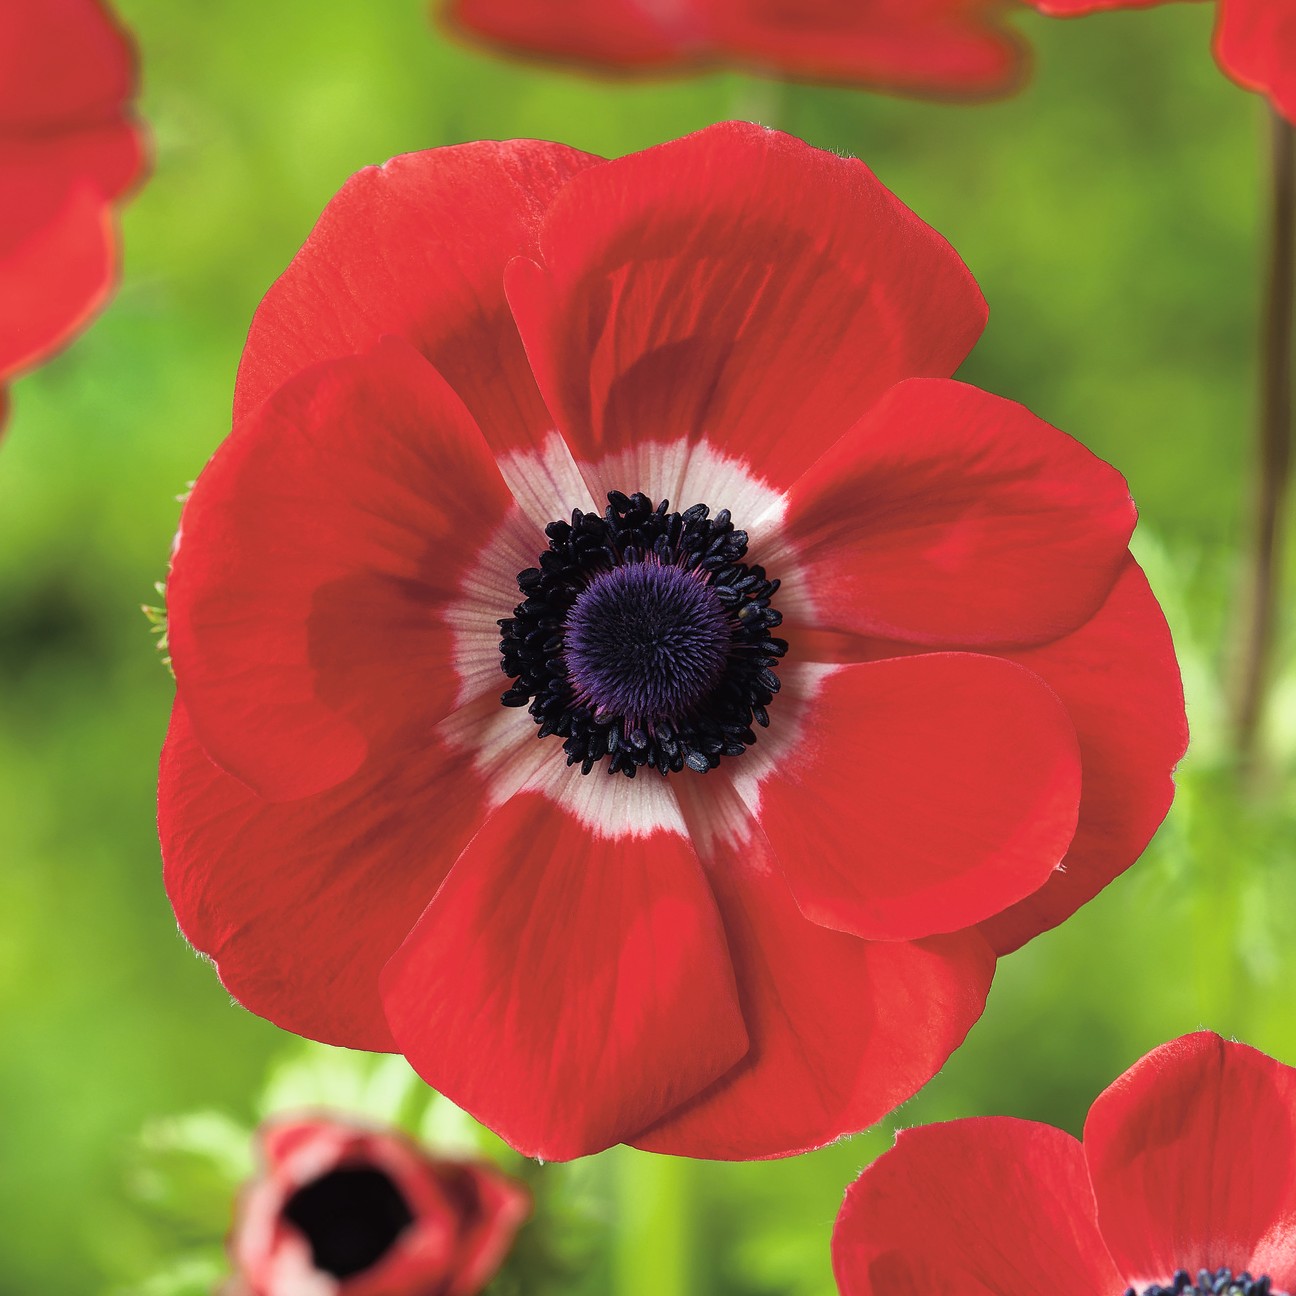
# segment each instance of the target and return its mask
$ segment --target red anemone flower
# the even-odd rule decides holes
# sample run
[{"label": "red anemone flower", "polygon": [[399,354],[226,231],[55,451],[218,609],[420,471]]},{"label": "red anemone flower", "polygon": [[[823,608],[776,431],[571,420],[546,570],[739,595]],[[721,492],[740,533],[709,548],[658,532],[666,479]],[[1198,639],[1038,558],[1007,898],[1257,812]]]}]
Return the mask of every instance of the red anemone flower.
[{"label": "red anemone flower", "polygon": [[985,302],[956,253],[862,165],[748,124],[730,123],[612,162],[537,141],[472,144],[404,156],[349,180],[256,314],[239,374],[234,427],[185,506],[167,601],[178,695],[161,768],[160,824],[168,889],[182,928],[242,1004],[289,1029],[330,1042],[405,1053],[426,1080],[528,1154],[565,1159],[621,1142],[692,1156],[752,1158],[797,1152],[870,1125],[933,1075],[982,1011],[996,956],[1062,920],[1134,861],[1166,811],[1186,734],[1178,673],[1164,618],[1126,547],[1135,513],[1120,475],[1022,407],[949,379],[985,325]]},{"label": "red anemone flower", "polygon": [[[1214,40],[1216,58],[1225,74],[1246,89],[1265,94],[1277,112],[1296,124],[1296,0],[1220,0]],[[1169,0],[1025,0],[1044,13],[1061,17],[1078,16],[1106,10],[1144,8],[1164,4]]]},{"label": "red anemone flower", "polygon": [[397,1132],[365,1127],[330,1116],[271,1122],[259,1132],[262,1171],[242,1193],[229,1246],[238,1277],[229,1296],[476,1296],[496,1274],[531,1206],[526,1188],[489,1165],[436,1159]]},{"label": "red anemone flower", "polygon": [[1013,1118],[966,1119],[906,1131],[849,1189],[833,1235],[833,1264],[842,1296],[911,1296],[954,1289],[969,1296],[1013,1296],[1038,1291],[1065,1296],[1281,1296],[1296,1292],[1296,1071],[1247,1046],[1201,1031],[1166,1044],[1143,1058],[1099,1096],[1088,1113],[1082,1142],[1051,1126]]},{"label": "red anemone flower", "polygon": [[118,266],[114,205],[141,174],[144,164],[142,135],[128,108],[135,90],[134,54],[128,38],[99,0],[0,0],[0,190],[6,197],[0,212],[0,383],[49,356],[69,340],[106,301]]},{"label": "red anemone flower", "polygon": [[451,0],[445,4],[439,6],[451,28],[514,53],[573,62],[604,72],[659,72],[734,63],[775,75],[867,86],[881,91],[938,97],[979,97],[1008,93],[1018,85],[1025,68],[1025,47],[1003,24],[1008,0]]}]

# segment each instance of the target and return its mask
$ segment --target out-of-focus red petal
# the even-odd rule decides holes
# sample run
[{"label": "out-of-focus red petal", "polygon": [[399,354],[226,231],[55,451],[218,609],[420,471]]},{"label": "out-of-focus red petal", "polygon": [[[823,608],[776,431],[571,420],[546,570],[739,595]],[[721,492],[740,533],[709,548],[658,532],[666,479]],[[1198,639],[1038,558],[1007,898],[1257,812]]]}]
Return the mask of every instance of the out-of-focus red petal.
[{"label": "out-of-focus red petal", "polygon": [[[584,172],[563,188],[546,213],[540,240],[543,266],[521,258],[507,270],[508,296],[541,389],[597,500],[610,489],[637,490],[635,464],[648,461],[666,441],[702,442],[746,463],[779,488],[788,486],[894,382],[909,376],[949,376],[985,326],[985,304],[969,272],[948,244],[883,187],[863,163],[809,147],[798,139],[746,123],[730,122]],[[608,455],[618,461],[600,472],[597,463]]]},{"label": "out-of-focus red petal", "polygon": [[941,1067],[982,1012],[994,970],[993,953],[975,931],[918,942],[870,942],[814,925],[798,909],[769,846],[720,771],[683,782],[679,793],[690,831],[701,852],[723,918],[751,1048],[746,1057],[704,1092],[633,1141],[649,1151],[716,1159],[754,1159],[799,1153],[868,1127],[912,1095]]},{"label": "out-of-focus red petal", "polygon": [[1119,1078],[1095,1101],[1085,1126],[1084,1146],[1097,1204],[1099,1225],[1115,1262],[1130,1283],[1165,1282],[1177,1269],[1226,1268],[1271,1276],[1275,1290],[1296,1289],[1296,1070],[1246,1045],[1226,1041],[1209,1032],[1197,1032],[1155,1049]]},{"label": "out-of-focus red petal", "polygon": [[1137,859],[1169,809],[1175,791],[1171,774],[1187,748],[1188,733],[1180,674],[1166,621],[1138,565],[1130,558],[1106,603],[1085,626],[1055,643],[1008,655],[1038,674],[1062,699],[1079,736],[1083,772],[1080,814],[1074,840],[1060,870],[1052,874],[1041,890],[983,924],[984,932],[1002,955],[1069,917]]},{"label": "out-of-focus red petal", "polygon": [[[559,1161],[594,1152],[635,1135],[728,1070],[749,1047],[717,909],[667,788],[596,777],[573,787],[580,774],[559,768],[554,785],[563,807],[539,790],[525,790],[492,816],[460,858],[423,917],[383,973],[388,1020],[401,1049],[428,1083],[479,1118],[525,1154]],[[629,825],[640,792],[674,810],[675,828],[658,821]]]},{"label": "out-of-focus red petal", "polygon": [[689,58],[691,52],[700,51],[705,19],[687,3],[662,6],[657,10],[636,4],[611,3],[607,0],[565,0],[559,5],[546,0],[453,0],[446,6],[435,0],[434,10],[444,9],[444,18],[452,27],[518,54],[582,63],[607,70],[656,68]]},{"label": "out-of-focus red petal", "polygon": [[1062,858],[1074,834],[1081,783],[1080,759],[1074,730],[1061,702],[1038,677],[1014,663],[976,654],[945,653],[896,658],[840,668],[823,680],[810,701],[779,697],[771,707],[771,727],[789,722],[795,738],[756,745],[734,776],[737,787],[762,824],[803,913],[824,926],[876,939],[914,939],[969,927],[1041,887]]},{"label": "out-of-focus red petal", "polygon": [[166,888],[184,936],[215,963],[223,984],[246,1008],[297,1034],[351,1047],[390,1050],[393,1046],[380,1002],[378,980],[383,965],[408,934],[454,860],[488,812],[486,780],[464,755],[429,737],[429,751],[393,765],[371,764],[326,794],[286,803],[265,802],[210,762],[198,744],[181,703],[177,702],[162,756],[159,787],[159,823]]},{"label": "out-of-focus red petal", "polygon": [[99,189],[88,181],[73,181],[51,191],[22,187],[6,190],[7,201],[0,222],[0,383],[49,356],[96,313],[109,295],[116,276],[116,251],[112,208]]},{"label": "out-of-focus red petal", "polygon": [[122,111],[135,87],[135,58],[128,38],[100,0],[22,0],[0,6],[0,133],[9,136],[101,123]]},{"label": "out-of-focus red petal", "polygon": [[1137,9],[1160,6],[1173,0],[1023,0],[1046,15],[1058,17],[1082,16],[1102,11],[1121,9]]},{"label": "out-of-focus red petal", "polygon": [[[801,570],[780,596],[780,609],[821,627],[933,645],[1025,644],[1052,640],[1080,626],[1100,607],[1124,564],[1136,516],[1125,481],[1114,469],[1019,405],[951,380],[917,380],[898,384],[794,485],[783,531]],[[769,556],[770,571],[781,570],[777,555]]]},{"label": "out-of-focus red petal", "polygon": [[1066,1132],[1031,1121],[994,1117],[962,1120],[901,1131],[893,1149],[874,1162],[849,1189],[832,1236],[833,1267],[841,1296],[893,1296],[897,1293],[956,1292],[970,1296],[1020,1296],[1047,1291],[1050,1296],[1118,1296],[1125,1287],[1106,1250],[1096,1223],[1094,1200],[1080,1143]]},{"label": "out-of-focus red petal", "polygon": [[387,334],[403,337],[427,356],[457,391],[497,451],[536,445],[552,429],[504,298],[503,269],[513,256],[535,254],[538,226],[548,202],[572,175],[601,161],[565,146],[524,140],[473,143],[405,155],[355,174],[328,204],[310,237],[258,308],[241,363],[235,397],[235,418],[242,419],[290,376],[317,361],[366,351]]},{"label": "out-of-focus red petal", "polygon": [[1008,6],[1003,0],[723,0],[712,5],[714,29],[713,42],[719,55],[785,74],[901,92],[942,96],[974,96],[1011,91],[1023,70],[1025,46],[1006,29]]},{"label": "out-of-focus red petal", "polygon": [[266,797],[287,799],[315,794],[355,774],[372,749],[418,749],[431,725],[464,700],[451,607],[475,558],[507,516],[512,502],[489,448],[464,406],[437,372],[407,344],[391,337],[368,355],[321,364],[283,387],[216,452],[185,508],[168,594],[171,645],[180,691],[200,740],[212,759]]},{"label": "out-of-focus red petal", "polygon": [[1215,50],[1218,61],[1230,77],[1246,88],[1264,93],[1279,113],[1296,125],[1296,0],[1221,0],[1215,38]]},{"label": "out-of-focus red petal", "polygon": [[495,1274],[510,1250],[517,1231],[531,1210],[531,1197],[523,1185],[484,1163],[452,1165],[442,1162],[438,1168],[438,1176],[449,1199],[458,1207],[460,1228],[453,1274],[445,1290],[445,1296],[476,1296]]}]

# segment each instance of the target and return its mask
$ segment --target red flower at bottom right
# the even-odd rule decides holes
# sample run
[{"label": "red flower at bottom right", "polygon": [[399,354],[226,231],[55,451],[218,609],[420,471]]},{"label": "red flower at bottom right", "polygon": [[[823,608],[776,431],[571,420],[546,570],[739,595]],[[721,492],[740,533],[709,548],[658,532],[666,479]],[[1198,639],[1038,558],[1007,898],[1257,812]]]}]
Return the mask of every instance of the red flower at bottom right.
[{"label": "red flower at bottom right", "polygon": [[1144,1057],[1100,1095],[1088,1113],[1082,1141],[1049,1125],[1012,1118],[966,1119],[909,1130],[849,1188],[833,1234],[833,1267],[842,1296],[895,1296],[956,1290],[963,1296],[1017,1296],[1032,1291],[1053,1296],[1292,1296],[1296,1291],[1296,1070],[1250,1047],[1202,1031],[1168,1043]]}]

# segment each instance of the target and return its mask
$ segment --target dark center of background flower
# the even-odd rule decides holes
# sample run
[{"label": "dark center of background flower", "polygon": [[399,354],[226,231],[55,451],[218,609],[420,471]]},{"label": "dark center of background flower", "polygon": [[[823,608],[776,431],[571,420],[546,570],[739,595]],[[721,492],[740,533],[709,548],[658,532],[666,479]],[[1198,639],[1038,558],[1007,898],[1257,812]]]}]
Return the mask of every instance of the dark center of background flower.
[{"label": "dark center of background flower", "polygon": [[1228,1268],[1220,1268],[1215,1271],[1200,1270],[1195,1278],[1183,1269],[1175,1273],[1169,1285],[1152,1285],[1140,1292],[1132,1286],[1126,1290],[1125,1296],[1208,1296],[1285,1296],[1273,1291],[1271,1279],[1267,1276],[1256,1278],[1244,1271],[1236,1275]]},{"label": "dark center of background flower", "polygon": [[548,548],[517,580],[525,599],[500,625],[502,670],[516,682],[500,698],[506,706],[528,706],[541,736],[560,735],[569,765],[579,764],[584,775],[606,757],[610,772],[634,776],[644,765],[666,774],[687,768],[703,773],[757,741],[751,725],[768,726],[768,706],[780,687],[775,667],[789,645],[769,633],[783,620],[769,601],[780,585],[759,566],[744,564],[748,534],[734,528],[728,509],[711,516],[706,504],[671,513],[668,502],[613,491],[603,515],[579,512],[547,526]]},{"label": "dark center of background flower", "polygon": [[341,1167],[305,1185],[291,1196],[283,1208],[283,1215],[309,1243],[315,1268],[342,1280],[374,1266],[385,1256],[414,1218],[404,1197],[386,1174],[369,1167]]}]

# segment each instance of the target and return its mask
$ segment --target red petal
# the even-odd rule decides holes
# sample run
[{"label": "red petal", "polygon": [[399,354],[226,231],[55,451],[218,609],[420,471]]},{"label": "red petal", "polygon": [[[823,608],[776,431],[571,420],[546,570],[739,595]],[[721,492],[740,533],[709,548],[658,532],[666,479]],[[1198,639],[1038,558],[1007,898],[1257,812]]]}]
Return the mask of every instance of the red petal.
[{"label": "red petal", "polygon": [[1079,736],[1083,769],[1083,788],[1076,837],[1062,865],[1041,890],[983,925],[984,932],[1003,955],[1073,914],[1137,859],[1166,814],[1175,792],[1171,774],[1187,747],[1188,734],[1180,676],[1168,627],[1142,572],[1130,558],[1104,607],[1082,629],[1052,644],[1009,655],[1044,679],[1062,699]]},{"label": "red petal", "polygon": [[1267,94],[1276,110],[1296,124],[1296,4],[1291,0],[1221,0],[1215,39],[1215,54],[1227,74],[1244,87]]},{"label": "red petal", "polygon": [[443,13],[447,24],[521,55],[536,55],[606,67],[633,69],[656,68],[685,58],[696,45],[700,16],[671,6],[658,12],[632,4],[617,4],[602,0],[566,0],[558,6],[546,0],[451,0]]},{"label": "red petal", "polygon": [[17,373],[45,359],[74,336],[103,305],[116,279],[116,250],[111,206],[89,181],[63,182],[54,190],[37,189],[22,183],[10,189],[11,172],[5,174],[6,206],[0,218],[0,381],[7,381]]},{"label": "red petal", "polygon": [[491,818],[463,854],[412,934],[387,966],[382,980],[389,1021],[402,1050],[425,1079],[526,1154],[563,1161],[632,1137],[730,1068],[748,1047],[717,909],[677,814],[640,823],[633,836],[614,836],[647,795],[673,808],[673,796],[662,784],[581,775],[558,767],[555,785],[570,804],[562,808],[540,790],[523,791]]},{"label": "red petal", "polygon": [[[508,268],[508,294],[539,384],[597,499],[610,489],[652,489],[633,462],[647,463],[663,441],[702,442],[756,466],[775,485],[787,487],[896,380],[915,375],[947,376],[960,364],[985,324],[985,305],[969,273],[950,246],[885,189],[865,166],[750,124],[730,122],[581,173],[553,200],[540,235],[544,269],[522,259]],[[619,452],[631,460],[604,474],[587,466]]]},{"label": "red petal", "polygon": [[1202,1031],[1165,1044],[1139,1061],[1096,1100],[1086,1122],[1084,1142],[1103,1235],[1117,1264],[1130,1283],[1165,1282],[1177,1269],[1226,1268],[1271,1276],[1275,1290],[1296,1288],[1296,1071],[1247,1046]]},{"label": "red petal", "polygon": [[441,1162],[440,1175],[445,1192],[461,1206],[460,1231],[454,1271],[444,1296],[477,1296],[495,1274],[509,1252],[518,1229],[531,1211],[531,1196],[521,1184],[484,1163],[453,1166]]},{"label": "red petal", "polygon": [[735,823],[734,839],[712,842],[703,856],[725,925],[752,1050],[708,1090],[634,1141],[649,1151],[717,1159],[749,1159],[796,1154],[867,1127],[914,1094],[941,1067],[982,1012],[994,970],[994,957],[974,931],[915,943],[865,941],[806,921],[781,877],[766,838],[750,820],[721,774],[712,774],[701,789],[690,779],[679,791],[695,844],[708,842],[707,821],[721,814]]},{"label": "red petal", "polygon": [[[1055,639],[1084,623],[1100,607],[1124,565],[1136,515],[1124,478],[1074,440],[1038,419],[1023,407],[960,383],[924,379],[898,384],[793,487],[784,531],[803,573],[779,598],[782,610],[827,628],[927,644],[1023,644]],[[778,572],[777,555],[766,562]],[[810,605],[799,612],[798,595]]]},{"label": "red petal", "polygon": [[295,1033],[354,1048],[393,1048],[379,999],[378,978],[382,966],[409,933],[458,853],[487,813],[487,778],[474,770],[468,757],[429,740],[429,751],[393,766],[373,764],[325,794],[288,803],[265,802],[209,761],[195,739],[182,705],[177,702],[162,759],[159,788],[159,823],[167,891],[184,935],[215,962],[223,984],[246,1008]]},{"label": "red petal", "polygon": [[366,351],[385,335],[403,336],[434,362],[467,405],[497,451],[534,444],[553,428],[539,397],[504,298],[502,272],[511,257],[535,252],[537,228],[545,207],[570,176],[600,160],[564,146],[530,141],[474,143],[406,155],[354,175],[329,203],[309,239],[257,309],[241,366],[235,400],[236,420],[246,415],[286,379],[316,361]]},{"label": "red petal", "polygon": [[894,1148],[868,1167],[848,1191],[832,1237],[833,1266],[841,1296],[892,1296],[896,1293],[958,1291],[961,1296],[1014,1296],[1045,1291],[1051,1296],[1115,1296],[1125,1287],[1107,1253],[1095,1222],[1095,1207],[1080,1143],[1062,1130],[1024,1120],[994,1117],[962,1120],[902,1131]]},{"label": "red petal", "polygon": [[950,653],[888,659],[840,668],[825,678],[813,698],[792,710],[796,697],[779,697],[771,708],[771,738],[747,754],[734,780],[768,835],[803,913],[818,924],[872,938],[905,940],[964,929],[1042,887],[1072,842],[1080,793],[1080,761],[1074,730],[1059,699],[1032,673],[995,657]]},{"label": "red petal", "polygon": [[1049,16],[1062,17],[1080,16],[1102,11],[1118,9],[1138,9],[1158,6],[1171,0],[1024,0]]},{"label": "red petal", "polygon": [[433,368],[404,343],[391,338],[368,356],[323,364],[286,385],[219,449],[187,504],[168,594],[171,645],[182,695],[202,744],[212,759],[266,797],[285,799],[315,794],[355,774],[371,750],[417,749],[434,722],[466,699],[457,661],[466,654],[451,618],[467,572],[506,516],[511,500],[485,441],[461,403]]},{"label": "red petal", "polygon": [[721,51],[788,74],[910,93],[974,95],[1011,91],[1021,74],[1024,48],[1001,24],[1007,7],[998,0],[806,0],[739,0],[719,6],[714,42]]},{"label": "red petal", "polygon": [[36,3],[10,3],[0,6],[0,134],[8,136],[99,123],[121,111],[135,90],[135,57],[127,35],[99,0],[40,0]]}]

